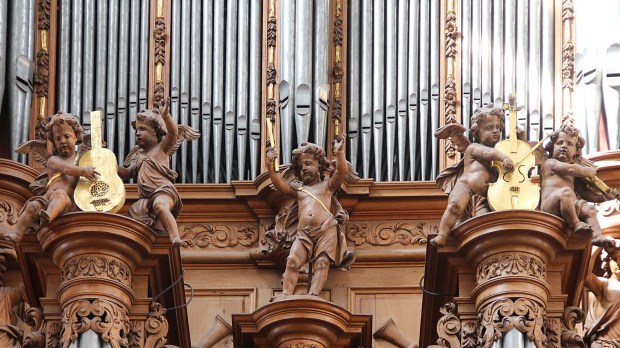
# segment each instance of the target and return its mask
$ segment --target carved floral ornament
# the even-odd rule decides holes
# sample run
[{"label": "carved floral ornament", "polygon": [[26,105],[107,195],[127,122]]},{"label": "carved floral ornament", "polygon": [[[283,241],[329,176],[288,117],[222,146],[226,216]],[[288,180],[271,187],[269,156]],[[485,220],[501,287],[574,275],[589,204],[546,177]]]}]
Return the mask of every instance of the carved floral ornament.
[{"label": "carved floral ornament", "polygon": [[478,346],[484,348],[489,348],[493,346],[494,342],[501,339],[504,334],[514,329],[526,334],[529,340],[534,342],[537,348],[547,347],[547,340],[545,324],[546,314],[543,307],[536,302],[529,299],[520,298],[516,300],[508,299],[500,299],[489,304],[478,313],[480,326],[478,336]]},{"label": "carved floral ornament", "polygon": [[9,203],[5,201],[0,201],[0,225],[2,224],[11,225],[15,225],[17,221],[18,217],[18,211]]},{"label": "carved floral ornament", "polygon": [[83,256],[71,259],[65,264],[61,271],[61,283],[74,279],[81,278],[88,278],[90,277],[111,279],[129,287],[132,287],[132,273],[130,267],[119,259],[96,256]]},{"label": "carved floral ornament", "polygon": [[546,280],[546,270],[544,262],[539,258],[531,254],[517,253],[494,255],[483,260],[478,266],[476,270],[476,280],[478,284],[482,283],[491,279],[504,276],[525,276],[534,277],[544,281]]},{"label": "carved floral ornament", "polygon": [[395,223],[373,223],[369,222],[357,223],[347,223],[346,234],[347,240],[351,241],[357,246],[365,244],[369,244],[373,246],[386,246],[395,244],[410,245],[424,245],[427,241],[427,235],[437,233],[437,226],[422,222],[418,224],[401,222]]},{"label": "carved floral ornament", "polygon": [[109,343],[112,348],[127,347],[128,343],[127,335],[129,331],[129,323],[127,310],[110,302],[105,300],[98,299],[93,301],[85,300],[80,300],[72,303],[64,308],[62,316],[63,328],[60,335],[63,348],[67,347],[78,338],[79,334],[91,330],[100,335],[102,340]]},{"label": "carved floral ornament", "polygon": [[222,248],[239,246],[250,247],[258,241],[258,227],[247,225],[232,226],[222,225],[198,224],[196,225],[187,225],[180,228],[182,231],[181,238],[187,241],[187,246],[192,247],[205,248],[211,246]]}]

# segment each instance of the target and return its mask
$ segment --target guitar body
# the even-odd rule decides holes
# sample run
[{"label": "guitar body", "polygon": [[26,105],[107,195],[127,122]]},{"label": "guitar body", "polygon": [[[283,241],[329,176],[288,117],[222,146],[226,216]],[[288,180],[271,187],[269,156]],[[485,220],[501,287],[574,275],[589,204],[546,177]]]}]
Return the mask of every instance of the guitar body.
[{"label": "guitar body", "polygon": [[84,211],[98,211],[115,213],[123,206],[125,199],[125,187],[122,179],[118,176],[116,155],[110,150],[103,148],[97,148],[89,151],[84,154],[79,161],[79,165],[83,167],[93,166],[100,174],[95,181],[89,181],[81,176],[74,193],[74,199],[77,206]]},{"label": "guitar body", "polygon": [[515,164],[515,169],[511,172],[506,172],[502,166],[502,162],[497,161],[493,161],[492,165],[498,172],[498,178],[496,182],[490,184],[487,194],[488,203],[492,210],[496,211],[512,209],[522,209],[535,210],[539,202],[540,192],[540,188],[538,184],[532,183],[528,175],[531,168],[535,167],[535,154],[529,153],[532,147],[527,143],[520,140],[516,140],[516,152],[510,140],[505,140],[496,144],[495,148],[510,157]]}]

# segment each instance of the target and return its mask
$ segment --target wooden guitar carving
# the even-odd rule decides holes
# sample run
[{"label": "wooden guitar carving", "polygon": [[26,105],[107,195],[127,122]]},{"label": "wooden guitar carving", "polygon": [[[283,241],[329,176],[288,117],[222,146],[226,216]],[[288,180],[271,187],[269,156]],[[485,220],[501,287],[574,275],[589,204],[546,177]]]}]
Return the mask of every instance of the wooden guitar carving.
[{"label": "wooden guitar carving", "polygon": [[81,178],[74,192],[74,199],[77,206],[84,211],[116,212],[123,206],[125,199],[125,189],[123,181],[118,175],[117,170],[118,166],[115,154],[109,149],[102,148],[102,126],[101,111],[91,111],[91,139],[92,149],[87,152],[80,158],[79,166],[94,166],[101,175],[94,181],[89,181],[82,177]]}]

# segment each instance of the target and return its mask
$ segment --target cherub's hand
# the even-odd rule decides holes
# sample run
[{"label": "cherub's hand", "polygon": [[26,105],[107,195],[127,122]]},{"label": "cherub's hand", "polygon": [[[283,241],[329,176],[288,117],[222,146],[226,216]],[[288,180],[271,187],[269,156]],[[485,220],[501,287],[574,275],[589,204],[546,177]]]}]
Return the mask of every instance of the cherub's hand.
[{"label": "cherub's hand", "polygon": [[596,176],[598,167],[589,167],[587,168],[586,169],[586,175],[588,178],[592,178]]},{"label": "cherub's hand", "polygon": [[507,156],[503,159],[502,164],[503,169],[509,172],[513,170],[514,168],[514,164],[512,160]]},{"label": "cherub's hand", "polygon": [[334,142],[333,149],[334,153],[345,150],[344,149],[344,144],[346,139],[346,135],[347,134],[343,133],[334,138]]},{"label": "cherub's hand", "polygon": [[268,147],[266,157],[268,165],[269,164],[273,164],[275,160],[278,156],[278,151],[274,148],[276,147]]},{"label": "cherub's hand", "polygon": [[89,180],[90,181],[94,181],[98,175],[100,175],[101,174],[97,171],[96,171],[95,167],[89,166],[91,167],[84,167],[84,172],[82,176]]}]

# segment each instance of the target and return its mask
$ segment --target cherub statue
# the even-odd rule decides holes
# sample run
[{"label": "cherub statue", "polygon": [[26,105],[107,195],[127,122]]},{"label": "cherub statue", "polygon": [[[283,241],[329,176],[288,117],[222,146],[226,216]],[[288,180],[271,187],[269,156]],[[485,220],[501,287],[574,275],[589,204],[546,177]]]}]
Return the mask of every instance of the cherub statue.
[{"label": "cherub statue", "polygon": [[[49,117],[46,125],[47,139],[52,141],[54,145],[54,155],[49,154],[47,150],[47,141],[41,140],[33,140],[20,145],[16,152],[23,154],[30,153],[34,158],[45,166],[47,170],[30,186],[36,196],[27,201],[21,211],[14,232],[7,234],[4,238],[18,243],[26,232],[50,222],[60,215],[77,210],[73,200],[73,193],[80,176],[92,181],[99,174],[94,167],[79,167],[78,162],[80,157],[89,147],[88,141],[83,144],[83,140],[90,138],[83,136],[83,129],[77,117],[67,113],[60,112]],[[79,153],[75,151],[77,144],[81,144]]]},{"label": "cherub statue", "polygon": [[344,150],[345,134],[336,137],[333,148],[336,154],[335,170],[327,180],[324,175],[330,166],[324,150],[315,144],[304,143],[292,152],[291,168],[298,180],[289,182],[275,171],[274,161],[278,154],[274,148],[268,148],[267,157],[267,167],[270,179],[276,188],[283,193],[295,199],[297,206],[297,232],[286,261],[286,266],[283,278],[283,291],[281,297],[292,295],[297,284],[300,269],[307,263],[312,263],[313,274],[311,285],[308,294],[318,296],[326,282],[329,269],[331,263],[341,267],[347,269],[356,257],[355,253],[346,250],[346,241],[344,233],[344,224],[348,219],[348,214],[342,207],[334,196],[334,192],[338,190],[348,174],[348,168]]},{"label": "cherub statue", "polygon": [[[617,347],[620,343],[620,271],[618,265],[620,250],[612,248],[607,248],[601,252],[601,257],[603,261],[602,267],[605,271],[604,277],[597,277],[595,274],[591,273],[586,276],[585,285],[591,292],[588,297],[588,310],[584,327],[585,331],[584,338],[591,343],[591,347]],[[609,242],[613,245],[618,243],[611,238]]]},{"label": "cherub statue", "polygon": [[[436,179],[437,184],[449,195],[447,207],[441,219],[438,231],[438,235],[429,242],[438,248],[444,246],[448,236],[467,208],[473,194],[482,197],[486,197],[489,184],[498,175],[491,167],[491,161],[500,161],[506,171],[512,171],[515,163],[506,155],[493,148],[500,140],[501,133],[504,129],[504,111],[490,103],[485,106],[475,110],[471,120],[471,126],[469,132],[474,141],[472,144],[464,134],[465,129],[462,125],[454,123],[446,125],[435,132],[436,137],[442,139],[450,138],[459,151],[463,153],[461,161],[443,171]],[[482,209],[488,211],[488,207]]]},{"label": "cherub statue", "polygon": [[157,231],[163,231],[167,232],[174,246],[180,246],[184,244],[180,237],[176,219],[182,208],[182,202],[174,183],[178,174],[170,169],[170,157],[179,147],[183,140],[194,140],[201,136],[199,132],[186,125],[177,125],[169,112],[169,99],[166,99],[158,110],[143,110],[136,115],[136,120],[131,122],[136,134],[136,144],[124,161],[124,166],[119,166],[118,173],[121,178],[130,178],[137,177],[137,183],[139,198],[128,210],[127,215],[143,223]]},{"label": "cherub statue", "polygon": [[14,311],[14,307],[25,301],[25,294],[23,282],[18,288],[3,286],[4,273],[6,272],[6,257],[10,255],[16,259],[15,250],[6,248],[0,248],[0,347],[20,347],[23,330],[16,326],[18,322],[17,316]]},{"label": "cherub statue", "polygon": [[607,195],[590,190],[584,181],[574,178],[595,178],[598,168],[591,162],[581,156],[581,151],[586,141],[581,137],[578,129],[567,124],[563,124],[560,128],[550,135],[550,140],[544,147],[550,158],[543,161],[541,173],[541,210],[563,218],[569,225],[572,232],[592,232],[592,243],[597,246],[604,247],[610,247],[610,240],[602,235],[600,226],[597,217],[597,210],[587,202],[601,202],[618,197],[618,192],[612,189]]}]

